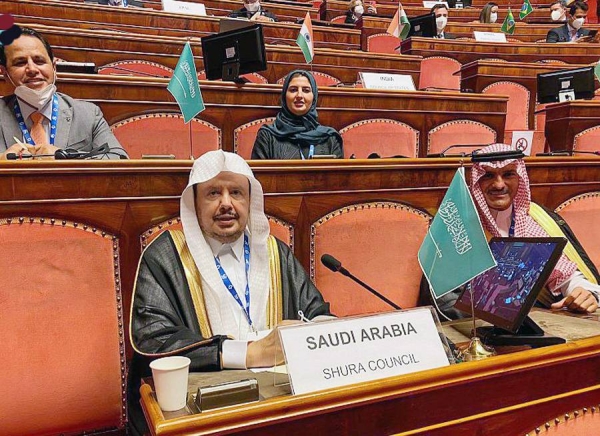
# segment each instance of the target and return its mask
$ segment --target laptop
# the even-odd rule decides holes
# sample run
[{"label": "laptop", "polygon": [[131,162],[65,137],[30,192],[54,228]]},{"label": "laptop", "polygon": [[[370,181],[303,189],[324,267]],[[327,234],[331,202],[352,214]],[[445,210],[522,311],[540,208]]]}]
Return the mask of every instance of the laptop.
[{"label": "laptop", "polygon": [[[546,237],[548,238],[492,238],[489,244],[492,253],[498,265],[476,277],[471,283],[475,316],[507,332],[517,334],[532,307],[558,261],[567,242],[565,238]],[[467,287],[456,302],[455,307],[467,313],[471,313],[471,294]]]}]

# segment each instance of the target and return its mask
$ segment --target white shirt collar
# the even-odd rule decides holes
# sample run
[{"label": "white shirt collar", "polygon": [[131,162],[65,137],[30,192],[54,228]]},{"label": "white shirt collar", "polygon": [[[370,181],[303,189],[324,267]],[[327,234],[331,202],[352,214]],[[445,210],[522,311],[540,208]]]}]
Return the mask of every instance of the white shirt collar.
[{"label": "white shirt collar", "polygon": [[234,257],[238,262],[242,261],[243,257],[244,241],[243,235],[241,236],[235,241],[231,243],[222,243],[210,237],[205,235],[205,237],[212,251],[214,257],[220,256],[227,253],[232,253]]},{"label": "white shirt collar", "polygon": [[37,112],[41,113],[44,116],[45,120],[50,120],[52,115],[52,105],[53,97],[38,111],[30,105],[23,103],[17,98],[19,102],[19,106],[24,120],[27,122],[32,113]]},{"label": "white shirt collar", "polygon": [[512,217],[513,207],[512,205],[504,211],[499,211],[492,209],[489,209],[500,231],[501,236],[505,237],[509,236],[510,227],[512,222]]}]

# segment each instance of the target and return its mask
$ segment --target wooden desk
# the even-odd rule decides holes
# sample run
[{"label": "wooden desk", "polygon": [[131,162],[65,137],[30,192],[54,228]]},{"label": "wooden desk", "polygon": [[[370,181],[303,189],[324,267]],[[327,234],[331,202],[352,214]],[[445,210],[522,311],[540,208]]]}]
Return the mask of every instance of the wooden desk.
[{"label": "wooden desk", "polygon": [[453,40],[444,40],[429,38],[409,38],[401,43],[401,53],[426,57],[443,55],[457,60],[462,64],[485,58],[498,58],[516,62],[532,62],[552,59],[563,61],[570,64],[590,64],[597,61],[600,56],[600,44],[558,44],[545,44],[523,43],[518,44],[504,43],[493,43]]},{"label": "wooden desk", "polygon": [[[594,100],[576,100],[574,101],[551,104],[545,107],[546,116],[545,133],[551,150],[555,151],[562,150],[572,150],[575,136],[579,133],[589,128],[600,125],[600,101]],[[598,148],[600,151],[600,143]]]},{"label": "wooden desk", "polygon": [[[85,4],[76,4],[67,1],[13,0],[0,0],[0,9],[5,13],[10,13],[18,22],[25,23],[51,24],[66,27],[92,27],[104,29],[111,28],[116,30],[131,31],[138,33],[185,37],[197,37],[219,32],[219,18],[194,16],[170,13],[148,9],[126,8],[110,8]],[[313,30],[315,46],[346,49],[360,49],[360,30],[315,26]],[[267,42],[275,43],[279,41],[294,45],[301,26],[296,24],[276,23],[263,23],[263,31]]]},{"label": "wooden desk", "polygon": [[[320,123],[339,129],[361,120],[379,118],[393,119],[404,122],[419,131],[419,156],[426,157],[428,133],[435,127],[443,123],[458,119],[468,119],[478,121],[490,127],[497,132],[497,138],[502,138],[504,134],[507,96],[499,96],[455,93],[451,92],[387,91],[341,88],[323,88],[319,93],[318,109]],[[128,78],[116,76],[74,75],[60,76],[57,83],[59,90],[73,97],[92,101],[100,106],[110,125],[129,117],[151,111],[162,111],[179,112],[178,106],[166,89],[167,79]],[[280,108],[281,86],[250,84],[240,87],[230,82],[217,82],[201,81],[200,86],[207,109],[197,117],[220,128],[223,136],[222,149],[233,152],[233,135],[234,129],[256,119],[275,116]],[[0,82],[0,92],[7,96],[12,89],[4,82]]]},{"label": "wooden desk", "polygon": [[[177,418],[176,413],[162,414],[149,384],[143,384],[141,390],[143,407],[153,435],[215,435],[219,434],[260,435],[386,435],[394,433],[435,436],[464,434],[486,436],[523,434],[562,414],[597,404],[600,399],[600,335],[586,339],[580,339],[567,344],[494,357],[484,361],[467,363],[304,395],[275,397],[262,401]],[[598,320],[584,322],[588,327],[588,332],[598,326]],[[200,377],[195,375],[194,382],[198,383]],[[554,314],[553,318],[565,318]]]},{"label": "wooden desk", "polygon": [[[161,36],[150,36],[142,34],[116,34],[110,31],[105,31],[38,25],[30,26],[41,32],[51,45],[55,56],[69,61],[82,62],[92,62],[99,66],[118,61],[136,59],[156,62],[174,69],[186,39],[182,38]],[[368,53],[346,50],[337,50],[325,48],[316,48],[313,66],[314,71],[326,73],[348,84],[356,82],[359,72],[385,72],[411,75],[416,84],[419,79],[421,57],[415,56]],[[266,71],[260,73],[268,79],[270,83],[275,83],[294,69],[303,69],[307,67],[304,57],[298,46],[267,45],[266,49],[268,65]],[[198,38],[194,38],[191,42],[192,50],[195,56],[197,71],[203,70],[202,48]]]}]

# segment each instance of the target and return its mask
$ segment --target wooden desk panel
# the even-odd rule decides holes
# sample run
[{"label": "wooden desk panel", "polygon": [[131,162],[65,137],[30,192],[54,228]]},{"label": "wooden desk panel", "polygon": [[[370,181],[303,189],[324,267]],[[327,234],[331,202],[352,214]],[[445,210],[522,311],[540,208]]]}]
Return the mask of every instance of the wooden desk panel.
[{"label": "wooden desk panel", "polygon": [[[545,134],[551,150],[555,151],[564,150],[572,150],[575,136],[579,133],[589,128],[600,125],[600,101],[594,100],[589,101],[583,100],[578,100],[569,102],[557,103],[548,105],[545,109],[546,115]],[[600,143],[596,149],[600,150]]]},{"label": "wooden desk panel", "polygon": [[571,64],[590,64],[597,61],[600,56],[600,44],[545,44],[523,43],[518,44],[477,42],[454,40],[444,40],[429,38],[411,38],[401,42],[401,53],[426,57],[443,55],[457,60],[462,64],[485,58],[499,58],[514,62],[531,62],[547,60],[559,60]]},{"label": "wooden desk panel", "polygon": [[[487,125],[497,132],[497,138],[503,138],[507,97],[443,92],[380,91],[359,89],[323,88],[319,93],[319,119],[322,124],[340,129],[358,121],[375,118],[393,119],[406,123],[419,131],[420,142],[419,155],[424,157],[427,153],[427,135],[430,130],[443,123],[458,119],[471,119]],[[178,107],[166,89],[167,79],[128,78],[115,76],[67,75],[58,79],[58,89],[72,97],[92,101],[101,107],[107,120],[111,125],[126,118],[150,111],[164,111],[179,112]],[[232,83],[201,81],[201,89],[207,109],[198,116],[221,129],[223,136],[223,149],[233,151],[233,130],[247,122],[266,117],[275,116],[280,107],[281,86],[249,84],[240,87]],[[0,85],[0,93],[9,94],[12,88],[4,82]]]},{"label": "wooden desk panel", "polygon": [[[37,25],[31,26],[41,32],[51,45],[56,56],[66,60],[80,62],[93,62],[98,66],[118,61],[136,59],[157,62],[171,68],[175,67],[186,39],[160,36],[152,37],[141,34],[122,35],[111,32]],[[333,76],[348,84],[356,82],[359,72],[385,72],[411,75],[416,84],[419,79],[421,58],[416,56],[380,54],[322,48],[316,48],[313,69]],[[266,45],[268,63],[266,71],[260,73],[273,83],[294,69],[303,69],[307,67],[304,57],[299,47],[275,45]],[[198,71],[203,69],[202,49],[198,37],[191,41],[192,50],[196,59],[196,66]]]},{"label": "wooden desk panel", "polygon": [[[60,1],[20,0],[0,0],[0,9],[5,13],[11,13],[18,22],[36,22],[40,24],[48,24],[54,22],[65,27],[64,23],[71,19],[72,24],[85,25],[95,23],[97,27],[111,27],[116,29],[131,30],[141,33],[145,33],[184,37],[189,36],[196,37],[211,33],[217,33],[219,26],[219,18],[211,17],[202,17],[170,13],[148,9],[126,8],[108,8],[104,6],[97,6]],[[360,31],[352,29],[341,29],[330,27],[315,26],[313,31],[315,45],[346,49],[360,49]],[[297,37],[301,26],[296,24],[274,23],[263,23],[263,31],[268,43],[282,40],[292,44]]]}]

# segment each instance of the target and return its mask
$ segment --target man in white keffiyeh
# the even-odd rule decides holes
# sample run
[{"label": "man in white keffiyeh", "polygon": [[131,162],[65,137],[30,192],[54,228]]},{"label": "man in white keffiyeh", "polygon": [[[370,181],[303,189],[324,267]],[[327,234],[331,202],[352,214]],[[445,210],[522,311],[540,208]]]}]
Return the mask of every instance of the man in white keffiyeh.
[{"label": "man in white keffiyeh", "polygon": [[274,328],[287,320],[299,320],[299,312],[308,319],[331,315],[327,304],[287,245],[269,235],[269,224],[264,211],[262,187],[245,161],[237,155],[218,150],[204,154],[193,165],[188,184],[181,197],[180,211],[183,230],[169,230],[162,233],[148,246],[141,258],[131,308],[130,337],[135,353],[131,369],[129,409],[133,433],[143,433],[145,424],[137,403],[140,378],[149,373],[148,364],[151,359],[168,355],[182,355],[191,358],[191,371],[212,371],[221,369],[272,366],[280,355],[278,335]]},{"label": "man in white keffiyeh", "polygon": [[[553,309],[565,308],[578,312],[594,312],[598,307],[598,299],[600,288],[597,284],[598,273],[571,231],[557,215],[531,202],[529,181],[524,161],[520,158],[497,161],[474,163],[471,176],[471,190],[485,230],[493,236],[537,237],[558,236],[568,237],[569,243],[545,285],[553,296],[557,297],[554,302],[549,301]],[[513,150],[510,146],[503,144],[493,144],[481,150],[481,154]],[[561,230],[557,222],[567,228]]]}]

